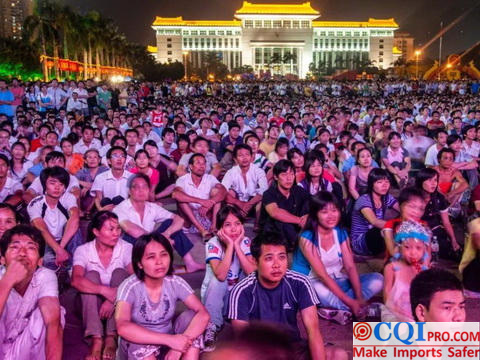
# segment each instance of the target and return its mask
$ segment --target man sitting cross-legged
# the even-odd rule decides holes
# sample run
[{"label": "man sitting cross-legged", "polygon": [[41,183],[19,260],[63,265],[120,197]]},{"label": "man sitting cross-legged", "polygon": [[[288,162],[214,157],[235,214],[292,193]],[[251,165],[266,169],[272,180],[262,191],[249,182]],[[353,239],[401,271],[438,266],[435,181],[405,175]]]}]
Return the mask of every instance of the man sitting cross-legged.
[{"label": "man sitting cross-legged", "polygon": [[172,197],[177,200],[179,207],[179,211],[185,215],[184,218],[187,222],[188,227],[191,223],[197,229],[205,240],[208,240],[212,232],[216,230],[216,217],[226,193],[225,189],[214,176],[206,173],[206,162],[205,157],[201,154],[193,154],[189,160],[189,166],[190,172],[177,179],[176,185]]},{"label": "man sitting cross-legged", "polygon": [[[319,318],[317,312],[317,307],[319,300],[309,280],[303,275],[287,269],[288,265],[287,243],[280,233],[266,233],[254,239],[251,245],[251,252],[257,266],[257,270],[235,285],[230,294],[228,316],[236,333],[242,330],[252,321],[263,321],[277,324],[277,328],[284,328],[295,343],[295,355],[294,360],[305,359],[346,359],[347,355],[343,350],[332,348],[325,349],[319,326]],[[298,312],[306,329],[308,339],[301,339],[297,321]]]},{"label": "man sitting cross-legged", "polygon": [[62,343],[63,331],[61,323],[61,309],[59,304],[57,279],[54,272],[41,266],[45,247],[45,242],[40,232],[31,226],[23,225],[18,225],[5,233],[0,242],[0,253],[5,266],[0,267],[0,359],[31,360],[31,359],[40,360],[46,359],[53,360],[62,360]]},{"label": "man sitting cross-legged", "polygon": [[268,184],[265,171],[252,163],[252,150],[249,145],[243,144],[238,144],[233,150],[233,157],[237,165],[228,170],[223,179],[221,184],[227,189],[226,202],[233,205],[238,208],[243,216],[246,217],[252,209],[255,209],[256,219],[258,219],[260,213],[262,196],[264,192],[268,189]]}]

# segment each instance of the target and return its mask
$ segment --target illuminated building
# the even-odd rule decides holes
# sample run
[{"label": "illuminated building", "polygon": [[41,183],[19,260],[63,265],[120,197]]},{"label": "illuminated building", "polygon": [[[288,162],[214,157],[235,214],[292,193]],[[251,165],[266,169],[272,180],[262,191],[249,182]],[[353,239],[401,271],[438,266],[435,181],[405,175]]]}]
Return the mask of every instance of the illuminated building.
[{"label": "illuminated building", "polygon": [[157,46],[150,49],[156,50],[155,55],[158,62],[184,61],[187,57],[194,67],[200,67],[205,58],[204,53],[215,53],[230,70],[243,65],[251,65],[256,73],[268,70],[274,74],[294,74],[304,79],[312,62],[317,67],[344,69],[354,69],[370,62],[375,66],[386,68],[391,67],[394,60],[393,46],[394,32],[399,28],[394,19],[375,19],[371,18],[366,21],[317,21],[321,14],[308,2],[301,4],[253,4],[244,0],[242,7],[235,12],[233,20],[222,21],[194,20],[184,20],[181,16],[173,18],[156,17],[151,27],[156,31]]},{"label": "illuminated building", "polygon": [[414,39],[409,33],[396,31],[394,37],[394,47],[397,47],[401,52],[401,57],[405,59],[406,60],[410,60],[414,59]]},{"label": "illuminated building", "polygon": [[0,37],[6,37],[21,38],[22,30],[23,23],[25,18],[33,13],[33,0],[0,0]]}]

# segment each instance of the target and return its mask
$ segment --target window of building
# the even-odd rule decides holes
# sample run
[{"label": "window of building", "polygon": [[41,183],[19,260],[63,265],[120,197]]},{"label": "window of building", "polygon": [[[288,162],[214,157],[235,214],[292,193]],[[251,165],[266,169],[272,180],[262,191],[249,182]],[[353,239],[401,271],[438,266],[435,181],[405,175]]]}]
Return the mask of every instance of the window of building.
[{"label": "window of building", "polygon": [[233,38],[231,38],[230,41],[230,48],[233,48],[234,47],[233,42]]},{"label": "window of building", "polygon": [[261,60],[262,56],[261,51],[263,50],[260,48],[255,48],[255,64],[261,64]]},{"label": "window of building", "polygon": [[213,39],[212,40],[212,47],[215,48],[216,48],[216,40],[218,39],[215,38]]},{"label": "window of building", "polygon": [[325,48],[328,48],[329,46],[329,39],[325,39]]},{"label": "window of building", "polygon": [[209,35],[215,35],[216,34],[215,31],[209,31]]},{"label": "window of building", "polygon": [[282,23],[281,20],[273,20],[272,25],[273,23],[273,28],[280,28],[282,27]]},{"label": "window of building", "polygon": [[254,24],[255,28],[262,28],[262,20],[255,20]]},{"label": "window of building", "polygon": [[383,63],[383,58],[379,58],[379,62],[382,63]]},{"label": "window of building", "polygon": [[362,34],[362,36],[368,36],[368,33],[365,31],[363,31]]},{"label": "window of building", "polygon": [[206,39],[206,44],[207,48],[210,48],[211,39],[209,38]]},{"label": "window of building", "polygon": [[298,20],[293,20],[292,23],[292,28],[299,28],[300,24]]},{"label": "window of building", "polygon": [[199,46],[199,39],[197,38],[195,38],[195,48],[198,48]]},{"label": "window of building", "polygon": [[189,47],[191,48],[193,44],[193,39],[191,38],[188,39],[189,43]]},{"label": "window of building", "polygon": [[333,31],[329,31],[328,34],[329,37],[333,37],[335,35]]},{"label": "window of building", "polygon": [[309,28],[310,26],[310,22],[308,20],[305,20],[301,21],[301,27],[304,28]]},{"label": "window of building", "polygon": [[379,49],[383,49],[384,47],[385,46],[381,44],[380,46],[379,44]]},{"label": "window of building", "polygon": [[244,25],[245,28],[253,28],[253,20],[245,20]]},{"label": "window of building", "polygon": [[204,48],[205,44],[205,40],[206,39],[202,38],[200,40],[200,47],[203,48]]},{"label": "window of building", "polygon": [[168,58],[167,60],[170,64],[172,62],[172,58]]},{"label": "window of building", "polygon": [[317,48],[318,48],[318,39],[314,39],[314,47]]},{"label": "window of building", "polygon": [[171,42],[173,40],[171,38],[167,38],[167,42]]},{"label": "window of building", "polygon": [[230,35],[232,35],[232,31],[226,31],[226,35],[232,36]]},{"label": "window of building", "polygon": [[264,28],[271,28],[272,26],[271,20],[264,20],[263,24]]},{"label": "window of building", "polygon": [[204,30],[202,30],[198,33],[201,35],[207,35],[207,32]]},{"label": "window of building", "polygon": [[357,37],[361,36],[360,35],[360,32],[356,31],[358,32],[354,32],[354,36]]},{"label": "window of building", "polygon": [[218,44],[219,48],[222,48],[222,45],[223,41],[222,40],[224,39],[220,38],[218,40]]},{"label": "window of building", "polygon": [[235,40],[235,46],[238,50],[239,46],[239,40],[237,37]]},{"label": "window of building", "polygon": [[384,42],[384,39],[379,39],[379,42],[382,43]]},{"label": "window of building", "polygon": [[286,28],[291,28],[291,21],[289,20],[284,20],[283,23],[283,27]]},{"label": "window of building", "polygon": [[222,29],[221,31],[217,31],[217,34],[220,35],[224,35],[224,31]]},{"label": "window of building", "polygon": [[351,32],[345,32],[345,36],[350,37],[351,36]]},{"label": "window of building", "polygon": [[325,31],[321,31],[323,32],[320,32],[320,36],[325,37],[326,36],[326,32]]},{"label": "window of building", "polygon": [[172,51],[167,51],[167,55],[172,55]]},{"label": "window of building", "polygon": [[337,39],[336,43],[336,47],[339,48],[340,48],[340,39]]},{"label": "window of building", "polygon": [[167,48],[171,48],[172,46],[171,42],[170,44],[169,42],[167,45]]},{"label": "window of building", "polygon": [[383,54],[383,51],[380,51],[379,54],[379,56],[383,56],[384,52]]},{"label": "window of building", "polygon": [[343,32],[340,32],[340,31],[336,33],[336,36],[343,36]]},{"label": "window of building", "polygon": [[184,29],[183,34],[184,35],[189,35],[189,31],[185,31]]},{"label": "window of building", "polygon": [[186,47],[187,47],[187,38],[184,38],[183,41],[183,46]]},{"label": "window of building", "polygon": [[319,47],[322,48],[323,46],[323,39],[319,39]]},{"label": "window of building", "polygon": [[191,33],[191,35],[198,35],[198,31],[194,30],[192,30]]}]

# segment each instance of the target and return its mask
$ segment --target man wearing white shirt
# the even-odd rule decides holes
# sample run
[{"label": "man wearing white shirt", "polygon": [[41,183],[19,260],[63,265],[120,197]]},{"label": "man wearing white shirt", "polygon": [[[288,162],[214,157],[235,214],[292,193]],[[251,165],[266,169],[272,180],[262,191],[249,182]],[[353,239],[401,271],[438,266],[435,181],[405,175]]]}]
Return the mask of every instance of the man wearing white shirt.
[{"label": "man wearing white shirt", "polygon": [[82,113],[85,115],[88,111],[88,103],[87,105],[88,94],[87,90],[85,88],[85,84],[81,81],[79,82],[78,83],[78,87],[73,91],[77,92],[79,100],[81,101],[82,105]]},{"label": "man wearing white shirt", "polygon": [[78,143],[74,145],[74,152],[76,153],[85,154],[86,151],[92,149],[100,150],[101,146],[101,144],[99,140],[94,138],[94,129],[91,125],[87,125],[83,127],[82,132],[82,137]]},{"label": "man wearing white shirt", "polygon": [[425,159],[425,165],[428,166],[437,166],[439,165],[437,157],[439,151],[443,148],[447,147],[447,139],[448,135],[446,131],[444,130],[439,130],[435,135],[435,137],[436,143],[429,147],[426,154]]},{"label": "man wearing white shirt", "polygon": [[110,170],[98,175],[95,179],[90,190],[92,194],[95,194],[95,204],[98,210],[105,210],[112,211],[114,207],[124,200],[128,197],[128,187],[127,185],[128,179],[131,175],[125,169],[126,156],[127,156],[125,149],[117,146],[114,146],[107,151],[107,160],[110,166]]},{"label": "man wearing white shirt", "polygon": [[38,229],[42,234],[48,246],[43,257],[43,266],[55,270],[60,266],[67,265],[66,262],[70,259],[76,248],[80,239],[76,235],[79,228],[79,212],[75,197],[69,193],[66,193],[69,183],[69,175],[67,171],[59,166],[44,169],[40,175],[41,184],[44,190],[44,194],[33,199],[28,206],[27,209],[32,225]]},{"label": "man wearing white shirt", "polygon": [[175,132],[173,129],[169,128],[164,128],[162,132],[162,144],[158,146],[158,152],[163,155],[170,157],[170,155],[173,151],[177,149],[177,145],[175,143]]},{"label": "man wearing white shirt", "polygon": [[59,303],[57,278],[54,272],[41,266],[45,250],[45,242],[41,234],[38,230],[26,225],[19,225],[7,231],[1,243],[0,250],[5,266],[0,267],[0,322],[0,359],[28,360],[32,359],[41,360],[62,360],[62,340],[63,336],[61,308]]},{"label": "man wearing white shirt", "polygon": [[197,153],[192,155],[188,161],[190,172],[178,178],[176,184],[172,197],[178,202],[179,210],[184,214],[184,218],[198,230],[203,238],[207,239],[216,228],[216,215],[226,194],[226,190],[213,175],[206,174],[206,160],[204,155]]},{"label": "man wearing white shirt", "polygon": [[251,209],[255,208],[257,219],[260,212],[262,196],[264,191],[268,190],[268,184],[264,170],[252,164],[252,149],[247,144],[240,144],[235,146],[233,153],[233,157],[238,164],[227,171],[221,183],[227,191],[226,198],[226,202],[235,206],[239,209],[245,218]]},{"label": "man wearing white shirt", "polygon": [[139,173],[132,176],[128,182],[129,193],[130,197],[116,206],[113,211],[118,217],[119,223],[126,234],[123,239],[135,244],[136,239],[141,236],[153,232],[161,234],[171,241],[173,246],[178,253],[183,258],[187,272],[194,272],[205,268],[205,266],[195,262],[190,252],[194,246],[181,230],[184,222],[181,217],[166,210],[161,206],[155,203],[148,201],[150,192],[150,179],[144,174]]},{"label": "man wearing white shirt", "polygon": [[86,101],[78,98],[78,93],[74,91],[73,93],[72,91],[72,96],[68,99],[67,104],[67,108],[66,108],[68,112],[76,111],[80,111],[81,112],[83,108],[83,102]]},{"label": "man wearing white shirt", "polygon": [[50,85],[47,91],[48,96],[52,99],[52,104],[54,108],[58,111],[65,103],[68,99],[67,94],[65,91],[58,86],[58,82],[55,78],[54,80],[52,80]]}]

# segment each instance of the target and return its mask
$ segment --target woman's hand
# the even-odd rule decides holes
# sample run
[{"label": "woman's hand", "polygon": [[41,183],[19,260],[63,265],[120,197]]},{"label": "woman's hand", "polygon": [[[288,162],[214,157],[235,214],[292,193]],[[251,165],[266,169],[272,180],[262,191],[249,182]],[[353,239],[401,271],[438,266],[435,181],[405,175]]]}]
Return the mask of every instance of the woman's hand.
[{"label": "woman's hand", "polygon": [[222,228],[220,229],[217,234],[217,235],[222,242],[226,245],[233,245],[235,244],[235,240],[226,235]]},{"label": "woman's hand", "polygon": [[187,351],[188,349],[192,344],[193,340],[191,339],[187,336],[183,334],[180,334],[176,335],[171,335],[171,339],[169,342],[168,346],[173,350],[179,351],[179,352],[183,353]]}]

